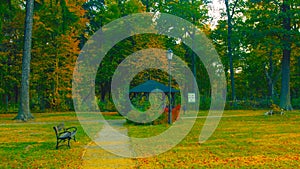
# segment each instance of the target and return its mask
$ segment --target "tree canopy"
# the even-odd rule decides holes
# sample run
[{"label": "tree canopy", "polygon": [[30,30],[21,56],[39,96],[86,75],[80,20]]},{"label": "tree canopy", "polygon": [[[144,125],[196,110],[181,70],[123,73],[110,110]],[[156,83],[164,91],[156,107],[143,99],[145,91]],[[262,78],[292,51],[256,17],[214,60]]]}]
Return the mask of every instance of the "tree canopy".
[{"label": "tree canopy", "polygon": [[[26,5],[31,1],[8,0],[0,3],[0,42],[0,86],[1,112],[15,112],[23,97],[21,90],[22,78],[22,66],[25,62],[21,59],[27,51],[31,51],[30,70],[25,70],[30,72],[29,85],[29,105],[31,110],[36,112],[53,111],[66,111],[73,110],[72,91],[72,77],[75,63],[81,49],[91,36],[104,25],[126,15],[143,12],[162,13],[168,13],[182,18],[192,23],[205,33],[213,43],[223,63],[228,85],[228,108],[239,108],[231,101],[247,101],[241,108],[247,108],[248,103],[255,107],[265,108],[273,102],[288,110],[300,107],[300,58],[299,54],[300,36],[299,18],[300,6],[298,0],[269,0],[265,1],[257,0],[229,0],[219,1],[225,7],[220,13],[220,17],[217,25],[210,25],[209,6],[210,2],[205,0],[195,0],[187,1],[183,0],[171,1],[136,0],[74,0],[70,1],[64,0],[34,0],[32,35],[32,46],[28,46],[24,40],[26,9]],[[170,38],[165,36],[150,34],[133,35],[123,40],[114,46],[107,54],[101,63],[95,82],[95,89],[100,105],[106,105],[106,109],[114,109],[111,98],[110,87],[113,74],[118,65],[129,55],[140,50],[150,48],[172,49],[176,55],[183,59],[189,66],[197,80],[202,104],[199,105],[204,109],[209,108],[211,88],[208,75],[202,62],[197,58],[192,50],[177,39]],[[163,83],[168,74],[160,72],[157,68],[139,73],[133,80],[132,85],[137,85],[151,78]],[[175,89],[177,84],[173,79],[172,84]]]}]

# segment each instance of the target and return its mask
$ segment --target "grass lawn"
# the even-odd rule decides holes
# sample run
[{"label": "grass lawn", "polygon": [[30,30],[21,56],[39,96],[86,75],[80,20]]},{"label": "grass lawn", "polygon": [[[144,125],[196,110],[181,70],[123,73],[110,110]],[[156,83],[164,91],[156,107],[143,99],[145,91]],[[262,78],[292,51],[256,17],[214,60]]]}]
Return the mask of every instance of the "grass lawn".
[{"label": "grass lawn", "polygon": [[[238,168],[300,168],[300,111],[288,112],[287,116],[274,115],[276,116],[263,116],[263,111],[250,111],[240,110],[238,111],[225,111],[218,127],[211,138],[201,145],[198,142],[199,135],[205,118],[198,118],[192,130],[185,139],[175,147],[167,152],[155,157],[135,159],[138,168]],[[82,168],[82,155],[85,147],[90,141],[89,137],[85,134],[78,121],[74,112],[67,113],[52,113],[34,114],[36,119],[34,121],[27,123],[16,122],[11,120],[16,114],[0,114],[0,155],[1,159],[0,168]],[[64,122],[66,127],[71,126],[75,126],[79,129],[77,135],[78,142],[71,141],[71,149],[64,145],[57,150],[55,148],[56,139],[52,127],[60,122]],[[152,135],[156,135],[169,127],[167,125],[147,126],[141,126],[127,125],[129,136],[140,137],[148,137]],[[107,115],[106,119],[116,119],[120,117],[113,115]],[[204,115],[208,112],[200,112],[200,115]]]},{"label": "grass lawn", "polygon": [[[199,135],[205,119],[198,118],[192,130],[185,139],[175,147],[167,152],[155,157],[137,159],[139,168],[165,168],[253,168],[300,168],[300,111],[289,112],[286,116],[275,115],[277,116],[263,116],[263,111],[250,111],[240,110],[238,111],[225,111],[218,127],[211,138],[202,144],[198,144]],[[148,137],[152,135],[156,135],[166,129],[167,125],[160,125],[156,126],[128,126],[129,130],[129,135],[135,137]],[[200,112],[201,116],[207,114],[207,112]]]},{"label": "grass lawn", "polygon": [[[65,113],[40,113],[34,114],[35,120],[24,123],[11,120],[17,115],[13,114],[0,114],[0,158],[1,156],[0,168],[77,168],[81,168],[82,162],[82,156],[85,146],[90,142],[90,138],[85,133],[80,125],[74,112],[69,112]],[[65,127],[75,126],[78,128],[76,136],[78,142],[71,141],[71,150],[66,146],[61,146],[57,151],[55,148],[56,142],[55,133],[52,127],[64,121]],[[114,115],[108,115],[104,118],[111,119],[121,118]],[[66,143],[62,143],[62,145],[67,145]]]}]

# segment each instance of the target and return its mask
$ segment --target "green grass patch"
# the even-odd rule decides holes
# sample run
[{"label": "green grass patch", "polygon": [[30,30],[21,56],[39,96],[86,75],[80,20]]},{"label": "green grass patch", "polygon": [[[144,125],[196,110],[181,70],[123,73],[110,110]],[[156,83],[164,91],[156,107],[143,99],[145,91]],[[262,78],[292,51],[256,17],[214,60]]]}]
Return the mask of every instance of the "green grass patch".
[{"label": "green grass patch", "polygon": [[[47,113],[33,114],[36,119],[25,123],[11,120],[17,114],[0,114],[0,156],[2,161],[0,164],[0,168],[56,168],[81,168],[82,162],[82,155],[85,147],[91,140],[86,134],[77,120],[75,112],[68,112],[64,113]],[[74,126],[78,129],[76,134],[77,142],[71,141],[71,150],[67,146],[67,142],[62,144],[57,151],[55,148],[56,142],[55,133],[52,127],[62,122],[65,124],[65,127],[69,127]]]},{"label": "green grass patch", "polygon": [[[166,152],[155,157],[138,159],[139,168],[227,168],[273,168],[277,167],[290,168],[300,168],[300,131],[299,127],[300,121],[300,111],[289,112],[285,115],[263,116],[264,110],[254,111],[234,110],[236,111],[225,111],[221,120],[217,128],[211,137],[203,144],[198,144],[199,135],[206,118],[198,118],[193,128],[187,136],[177,146]],[[167,125],[147,126],[140,126],[128,125],[128,134],[133,137],[147,137],[157,135],[167,129]],[[207,112],[200,112],[198,117],[207,115]]]}]

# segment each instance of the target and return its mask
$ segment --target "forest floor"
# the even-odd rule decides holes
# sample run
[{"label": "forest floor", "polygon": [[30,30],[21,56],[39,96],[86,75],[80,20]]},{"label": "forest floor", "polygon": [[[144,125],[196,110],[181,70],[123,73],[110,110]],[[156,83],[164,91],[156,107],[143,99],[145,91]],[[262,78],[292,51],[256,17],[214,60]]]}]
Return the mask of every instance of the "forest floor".
[{"label": "forest floor", "polygon": [[[224,111],[223,117],[213,135],[205,143],[199,144],[198,140],[205,118],[197,118],[196,122],[190,133],[176,146],[170,150],[164,153],[154,157],[133,159],[117,159],[127,163],[135,164],[125,168],[279,168],[300,168],[300,111],[295,111],[289,112],[285,115],[263,116],[265,111],[261,110],[252,111],[248,110],[232,110],[230,111]],[[84,131],[77,119],[75,112],[68,112],[66,113],[34,113],[35,119],[36,120],[24,123],[11,120],[16,114],[0,114],[0,155],[1,159],[0,168],[85,168],[84,163],[84,153],[86,153],[89,146],[95,145]],[[71,150],[67,146],[63,146],[56,150],[55,148],[56,140],[54,131],[52,127],[64,121],[65,127],[74,126],[78,127],[77,142],[71,141]],[[165,130],[168,125],[144,126],[125,125],[120,127],[131,137],[147,137],[155,135]],[[107,119],[112,119],[121,120],[116,115],[107,115]],[[200,116],[206,117],[207,112],[200,112]],[[110,163],[118,162],[112,157]],[[103,160],[100,156],[98,160]],[[102,148],[98,150],[103,152]]]}]

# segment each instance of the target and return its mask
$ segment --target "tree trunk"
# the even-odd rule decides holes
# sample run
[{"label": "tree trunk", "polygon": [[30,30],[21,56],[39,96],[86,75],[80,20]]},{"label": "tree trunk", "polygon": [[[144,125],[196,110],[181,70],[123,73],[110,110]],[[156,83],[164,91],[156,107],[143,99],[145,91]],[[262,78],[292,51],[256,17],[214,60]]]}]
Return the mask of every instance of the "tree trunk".
[{"label": "tree trunk", "polygon": [[14,88],[14,103],[18,103],[19,97],[19,89],[16,85]]},{"label": "tree trunk", "polygon": [[289,13],[290,7],[285,0],[284,2],[283,0],[282,9],[282,13],[284,13],[285,14],[283,20],[283,27],[285,31],[285,34],[282,39],[283,47],[282,67],[282,75],[281,88],[280,103],[280,107],[287,110],[292,110],[291,100],[290,93],[290,66],[291,46],[291,38],[289,33],[291,30],[291,19],[288,13]]},{"label": "tree trunk", "polygon": [[273,55],[272,49],[271,48],[269,55],[269,70],[270,68],[268,75],[267,73],[268,83],[268,89],[269,97],[272,98],[273,101],[274,93],[274,86],[273,79],[272,79],[274,71],[273,58],[272,59]]},{"label": "tree trunk", "polygon": [[290,51],[284,50],[283,54],[282,63],[282,75],[281,88],[280,103],[280,107],[285,109],[288,110],[292,110],[291,100],[290,95],[290,83],[289,85],[290,79]]},{"label": "tree trunk", "polygon": [[9,105],[8,94],[6,94],[5,97],[5,104],[6,106],[5,111],[8,112]]},{"label": "tree trunk", "polygon": [[235,101],[236,99],[235,88],[234,75],[233,60],[232,47],[231,43],[232,33],[232,20],[233,12],[231,15],[230,12],[229,4],[228,0],[225,0],[226,10],[227,16],[228,30],[227,42],[228,54],[230,70],[231,89],[232,100]]},{"label": "tree trunk", "polygon": [[26,0],[26,15],[25,24],[24,41],[24,45],[22,63],[22,70],[21,91],[21,95],[19,109],[18,114],[15,118],[16,120],[20,120],[27,121],[28,119],[32,119],[33,117],[30,111],[29,100],[29,84],[30,70],[31,50],[32,35],[33,17],[34,0]]},{"label": "tree trunk", "polygon": [[265,72],[268,84],[268,93],[269,99],[270,97],[273,101],[275,97],[275,84],[277,83],[277,79],[278,81],[280,74],[281,76],[281,71],[277,73],[277,74],[274,78],[274,69],[273,58],[273,54],[272,50],[274,49],[271,49],[269,55],[269,69],[268,71],[265,67]]},{"label": "tree trunk", "polygon": [[101,92],[100,90],[101,96],[101,102],[104,102],[105,101],[105,97],[107,92],[105,85],[105,82],[104,82],[100,85],[101,87]]},{"label": "tree trunk", "polygon": [[60,110],[61,107],[60,106],[61,102],[60,99],[59,86],[60,88],[59,83],[59,61],[58,50],[56,50],[56,54],[55,69],[55,83],[54,87],[55,85],[54,90],[54,104],[55,110]]}]

